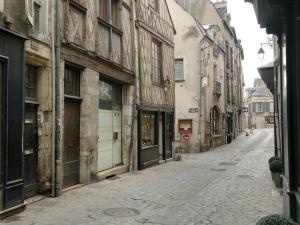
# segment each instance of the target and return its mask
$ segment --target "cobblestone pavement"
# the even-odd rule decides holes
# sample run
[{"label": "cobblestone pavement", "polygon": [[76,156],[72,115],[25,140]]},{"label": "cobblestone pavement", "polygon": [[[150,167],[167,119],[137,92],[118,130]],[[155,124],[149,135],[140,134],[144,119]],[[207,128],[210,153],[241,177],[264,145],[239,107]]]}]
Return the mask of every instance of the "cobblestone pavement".
[{"label": "cobblestone pavement", "polygon": [[233,143],[220,147],[208,152],[196,154],[185,154],[181,162],[172,162],[129,174],[123,174],[114,179],[88,185],[65,193],[60,197],[46,199],[28,206],[24,212],[5,220],[0,224],[29,225],[125,225],[129,224],[162,225],[203,225],[207,224],[214,225],[254,225],[260,217],[272,213],[282,213],[282,198],[279,192],[272,183],[267,161],[273,151],[273,134],[272,129],[254,130],[254,133],[247,137],[243,134],[236,139]]}]

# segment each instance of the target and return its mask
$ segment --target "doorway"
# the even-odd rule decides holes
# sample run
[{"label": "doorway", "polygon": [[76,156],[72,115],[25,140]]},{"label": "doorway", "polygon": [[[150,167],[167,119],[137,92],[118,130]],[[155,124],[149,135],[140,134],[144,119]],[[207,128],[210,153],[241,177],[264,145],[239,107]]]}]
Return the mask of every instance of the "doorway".
[{"label": "doorway", "polygon": [[98,130],[98,171],[101,171],[109,169],[121,164],[122,164],[122,104],[122,87],[123,86],[104,81],[100,81],[99,84],[100,95],[99,99]]},{"label": "doorway", "polygon": [[165,115],[165,121],[164,126],[165,124],[165,129],[164,152],[164,156],[165,160],[172,158],[172,144],[174,133],[174,117],[173,113],[169,113],[167,112],[163,115]]},{"label": "doorway", "polygon": [[38,100],[37,91],[37,75],[38,67],[32,65],[26,64],[25,71],[25,109],[24,132],[24,138],[23,142],[24,154],[24,165],[23,169],[24,177],[24,199],[34,196],[38,193],[38,135],[37,128],[38,130],[37,119]]},{"label": "doorway", "polygon": [[65,71],[64,84],[65,103],[64,106],[64,144],[62,160],[63,160],[63,188],[65,188],[78,184],[80,180],[80,122],[80,108],[81,104],[80,91],[80,78],[81,70],[77,68],[72,66],[66,65]]}]

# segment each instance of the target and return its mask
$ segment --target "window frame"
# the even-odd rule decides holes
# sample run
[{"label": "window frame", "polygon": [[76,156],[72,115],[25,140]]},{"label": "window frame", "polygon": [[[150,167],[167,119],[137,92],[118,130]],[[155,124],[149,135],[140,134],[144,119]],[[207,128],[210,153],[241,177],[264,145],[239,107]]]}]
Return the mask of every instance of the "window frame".
[{"label": "window frame", "polygon": [[42,7],[38,2],[34,1],[33,5],[34,5],[33,9],[33,13],[34,29],[36,32],[40,32],[41,18],[40,19],[41,7]]},{"label": "window frame", "polygon": [[[26,62],[25,69],[25,74],[24,87],[25,91],[24,95],[26,100],[31,101],[37,102],[38,97],[38,93],[37,89],[38,85],[38,66],[33,65],[31,64],[27,64]],[[35,93],[32,95],[28,93],[30,93]],[[30,79],[33,78],[35,79]]]},{"label": "window frame", "polygon": [[[175,82],[183,81],[185,80],[184,73],[184,59],[182,58],[175,58]],[[182,76],[178,79],[177,80],[176,72],[176,68],[177,62],[182,62],[182,68],[181,66]]]},{"label": "window frame", "polygon": [[[70,97],[80,98],[81,87],[81,77],[82,69],[78,67],[69,64],[65,64],[64,77],[64,95]],[[75,76],[75,79],[73,79],[74,82],[76,82],[74,86],[72,86],[72,82],[71,85],[66,79],[70,78],[74,78]],[[68,71],[71,73],[67,74],[67,72]],[[68,80],[71,82],[73,80]],[[73,93],[71,92],[74,91]],[[75,88],[75,92],[74,90]]]},{"label": "window frame", "polygon": [[[163,80],[162,61],[162,42],[161,42],[156,39],[152,38],[151,45],[151,77],[152,83],[158,85],[162,85]],[[154,50],[154,46],[156,46],[159,51],[156,51]],[[159,74],[157,74],[157,68],[159,68]],[[157,53],[156,56],[157,58],[154,57],[155,53]],[[155,71],[154,69],[155,67]]]},{"label": "window frame", "polygon": [[218,107],[216,106],[214,106],[211,110],[210,120],[211,124],[211,134],[214,135],[220,135],[220,111]]}]

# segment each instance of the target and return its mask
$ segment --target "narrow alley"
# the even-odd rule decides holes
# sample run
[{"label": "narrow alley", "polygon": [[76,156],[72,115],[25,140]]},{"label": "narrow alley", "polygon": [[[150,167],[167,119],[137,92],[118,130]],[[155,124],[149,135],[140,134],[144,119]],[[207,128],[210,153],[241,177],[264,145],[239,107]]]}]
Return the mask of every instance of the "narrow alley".
[{"label": "narrow alley", "polygon": [[183,154],[183,161],[175,161],[141,171],[120,175],[116,177],[66,192],[63,196],[56,198],[49,198],[27,206],[25,211],[5,220],[0,224],[23,225],[116,225],[134,224],[187,225],[197,224],[226,225],[254,225],[261,216],[282,212],[282,198],[279,191],[273,184],[268,166],[268,160],[273,154],[274,149],[273,142],[273,129],[261,129],[248,136],[243,134],[230,144],[219,147],[214,150],[205,153]]}]

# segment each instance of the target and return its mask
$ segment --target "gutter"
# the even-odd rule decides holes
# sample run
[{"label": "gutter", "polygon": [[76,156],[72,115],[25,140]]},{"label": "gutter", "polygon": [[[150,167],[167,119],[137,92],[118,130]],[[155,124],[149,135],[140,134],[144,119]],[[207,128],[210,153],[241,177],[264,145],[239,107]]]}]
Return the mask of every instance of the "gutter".
[{"label": "gutter", "polygon": [[132,51],[132,57],[133,69],[135,76],[133,87],[133,93],[132,112],[131,131],[131,135],[129,149],[130,160],[129,165],[129,172],[132,172],[134,169],[134,153],[136,144],[136,140],[137,134],[133,132],[135,132],[135,127],[137,124],[137,112],[136,108],[137,100],[137,82],[138,82],[137,78],[137,74],[138,68],[137,67],[138,65],[136,61],[136,45],[135,47],[136,41],[135,43],[136,32],[135,23],[136,17],[135,0],[131,0],[131,10],[132,10],[131,14],[132,18],[131,17],[132,23]]}]

